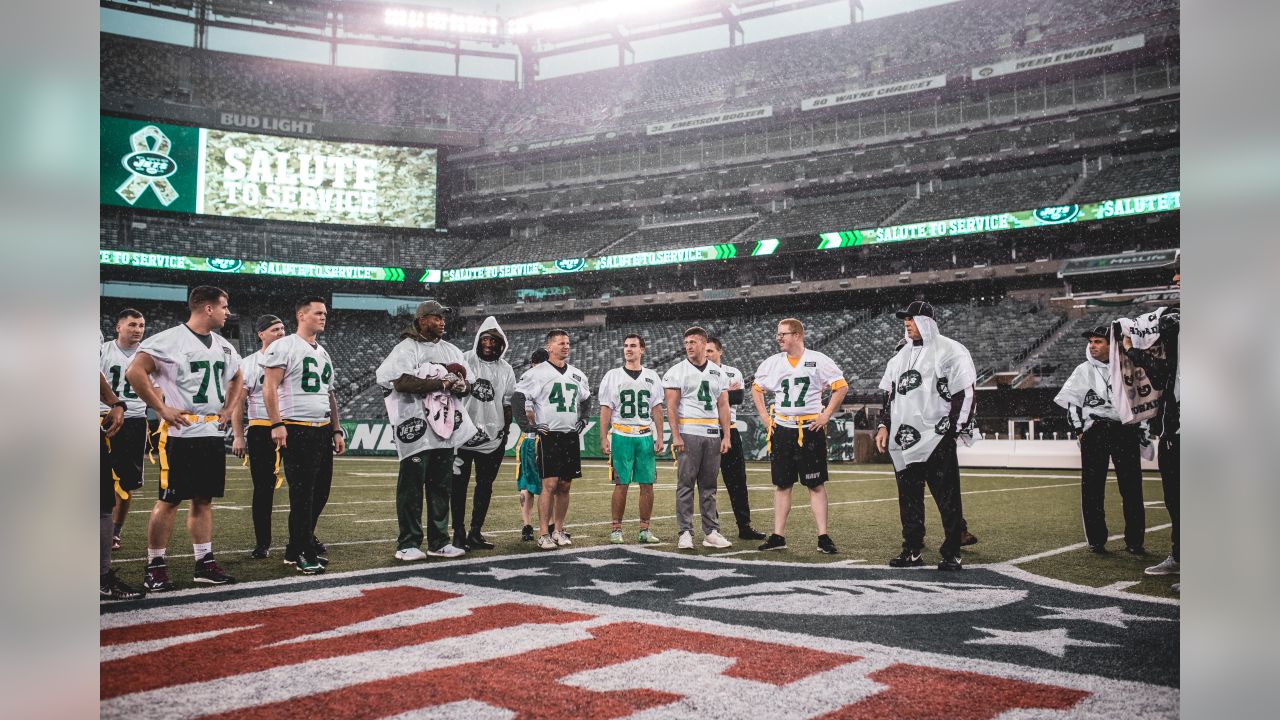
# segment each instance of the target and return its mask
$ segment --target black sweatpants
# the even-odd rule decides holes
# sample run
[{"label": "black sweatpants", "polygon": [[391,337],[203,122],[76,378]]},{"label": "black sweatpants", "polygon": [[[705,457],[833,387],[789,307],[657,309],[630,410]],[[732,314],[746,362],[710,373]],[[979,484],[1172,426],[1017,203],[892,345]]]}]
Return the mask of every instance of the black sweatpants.
[{"label": "black sweatpants", "polygon": [[1158,463],[1161,474],[1165,506],[1170,515],[1172,524],[1172,555],[1175,561],[1180,561],[1179,535],[1180,521],[1180,435],[1175,433],[1161,439],[1158,450]]},{"label": "black sweatpants", "polygon": [[1140,450],[1141,430],[1138,426],[1096,420],[1090,429],[1081,435],[1082,482],[1081,493],[1081,508],[1086,540],[1092,546],[1104,545],[1108,537],[1104,503],[1108,463],[1113,463],[1122,501],[1125,524],[1125,542],[1128,547],[1143,547],[1145,538],[1145,511],[1143,496]]},{"label": "black sweatpants", "polygon": [[924,522],[924,489],[927,484],[941,516],[945,537],[939,551],[945,556],[958,556],[960,549],[960,536],[964,529],[959,496],[959,472],[955,439],[944,437],[926,461],[907,465],[905,469],[896,473],[904,549],[916,552],[924,548],[925,527]]},{"label": "black sweatpants", "polygon": [[330,493],[333,465],[333,432],[330,426],[314,427],[299,425],[287,425],[287,445],[281,449],[282,461],[289,490],[289,539],[286,548],[286,557],[293,558],[312,549],[316,524]]},{"label": "black sweatpants", "polygon": [[453,533],[455,538],[464,538],[468,533],[465,518],[467,491],[473,464],[475,468],[476,482],[472,507],[472,517],[469,529],[473,532],[479,532],[483,526],[489,507],[492,495],[492,486],[498,474],[505,455],[505,447],[503,443],[499,443],[498,447],[491,452],[486,453],[460,449],[456,453],[453,463],[452,474],[452,486],[450,498]]},{"label": "black sweatpants", "polygon": [[731,428],[730,435],[731,445],[728,453],[721,456],[720,466],[722,479],[728,495],[739,532],[750,527],[750,509],[743,446],[739,431],[735,428]]},{"label": "black sweatpants", "polygon": [[257,426],[251,425],[246,432],[246,453],[249,461],[253,488],[251,510],[256,547],[267,548],[271,547],[272,531],[272,513],[275,488],[280,470],[278,463],[280,459],[275,444],[270,437],[270,427],[265,425]]}]

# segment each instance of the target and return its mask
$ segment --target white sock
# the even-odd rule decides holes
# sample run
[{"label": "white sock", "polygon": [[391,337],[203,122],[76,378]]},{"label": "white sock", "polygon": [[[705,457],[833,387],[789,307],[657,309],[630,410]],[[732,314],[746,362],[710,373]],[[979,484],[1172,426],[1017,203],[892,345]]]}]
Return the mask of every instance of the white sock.
[{"label": "white sock", "polygon": [[162,548],[156,549],[152,548],[148,548],[147,551],[148,562],[156,558],[165,558],[166,548]]},{"label": "white sock", "polygon": [[196,560],[198,561],[211,553],[212,542],[204,543],[193,544],[193,547]]}]

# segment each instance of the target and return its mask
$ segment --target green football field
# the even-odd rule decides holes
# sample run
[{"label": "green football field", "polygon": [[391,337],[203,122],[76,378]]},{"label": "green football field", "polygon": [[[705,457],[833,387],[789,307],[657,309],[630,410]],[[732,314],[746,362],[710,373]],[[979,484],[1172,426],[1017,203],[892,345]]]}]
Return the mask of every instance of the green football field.
[{"label": "green football field", "polygon": [[[1079,472],[1059,470],[964,469],[961,474],[966,519],[980,543],[963,549],[965,565],[1011,562],[1028,572],[1093,587],[1116,586],[1130,592],[1168,597],[1176,577],[1147,577],[1142,570],[1166,557],[1170,549],[1169,515],[1164,507],[1158,472],[1144,472],[1148,558],[1126,554],[1122,539],[1110,540],[1111,553],[1100,557],[1084,549],[1079,507]],[[836,556],[819,554],[807,491],[797,485],[786,531],[789,549],[764,553],[755,551],[758,541],[738,541],[726,492],[717,493],[724,533],[735,545],[722,551],[702,547],[700,529],[695,526],[695,550],[675,550],[674,464],[659,461],[653,527],[665,543],[654,547],[677,553],[732,555],[736,559],[881,565],[901,550],[895,479],[889,466],[832,464],[828,489],[830,500],[830,534],[840,550]],[[316,533],[328,546],[331,572],[406,565],[393,557],[397,529],[394,500],[397,464],[393,458],[341,458],[336,458],[332,494]],[[250,505],[252,491],[248,467],[229,455],[226,495],[215,503],[214,550],[224,569],[241,581],[297,576],[296,570],[282,563],[287,527],[287,484],[277,490],[273,515],[273,548],[267,561],[248,558],[254,544]],[[575,547],[608,544],[611,486],[605,461],[585,460],[584,477],[574,481],[567,523]],[[547,552],[519,539],[521,525],[513,458],[507,458],[499,476],[484,533],[497,549],[477,553],[491,555]],[[125,580],[139,585],[145,560],[145,526],[157,486],[157,466],[148,465],[146,484],[137,494],[113,562]],[[771,531],[773,494],[767,463],[747,464],[753,526],[766,533]],[[191,587],[192,549],[185,531],[185,504],[169,545],[169,573],[180,588]],[[942,528],[931,498],[926,498],[926,561],[936,563]],[[1113,539],[1124,530],[1119,494],[1113,479],[1107,487],[1107,515]],[[634,544],[637,531],[638,492],[632,489],[624,525],[626,541]],[[449,562],[431,557],[422,563]]]}]

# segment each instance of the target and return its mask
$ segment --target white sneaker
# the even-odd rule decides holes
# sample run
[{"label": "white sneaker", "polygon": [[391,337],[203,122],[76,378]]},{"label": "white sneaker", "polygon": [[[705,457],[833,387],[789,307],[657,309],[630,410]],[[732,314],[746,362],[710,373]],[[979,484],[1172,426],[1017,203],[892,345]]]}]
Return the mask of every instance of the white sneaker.
[{"label": "white sneaker", "polygon": [[685,531],[679,534],[678,545],[677,544],[678,549],[692,549],[693,547],[692,535],[690,531]]},{"label": "white sneaker", "polygon": [[567,534],[558,530],[551,535],[551,539],[559,546],[565,546],[573,544]]},{"label": "white sneaker", "polygon": [[1175,560],[1171,554],[1166,559],[1157,565],[1146,568],[1144,572],[1147,575],[1167,575],[1180,574],[1180,565],[1179,561]]},{"label": "white sneaker", "polygon": [[447,544],[438,550],[428,550],[426,555],[438,557],[452,558],[464,555],[466,551],[451,544]]},{"label": "white sneaker", "polygon": [[427,556],[422,550],[416,547],[412,547],[396,551],[395,558],[402,561],[415,561],[425,559]]},{"label": "white sneaker", "polygon": [[724,537],[717,531],[713,531],[707,535],[702,542],[703,547],[722,548],[732,547],[732,543]]},{"label": "white sneaker", "polygon": [[556,542],[548,535],[542,535],[537,539],[537,544],[540,549],[545,550],[555,549],[557,546]]}]

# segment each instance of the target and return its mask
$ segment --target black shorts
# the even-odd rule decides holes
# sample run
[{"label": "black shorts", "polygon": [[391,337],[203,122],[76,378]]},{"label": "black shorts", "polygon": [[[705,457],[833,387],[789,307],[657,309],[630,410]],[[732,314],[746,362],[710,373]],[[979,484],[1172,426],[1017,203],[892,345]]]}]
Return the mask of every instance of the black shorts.
[{"label": "black shorts", "polygon": [[827,454],[827,437],[825,429],[818,431],[806,430],[804,434],[804,444],[802,448],[798,443],[799,433],[797,429],[780,426],[775,426],[772,437],[771,472],[773,484],[780,488],[791,488],[797,480],[806,487],[815,488],[824,484],[828,479]]},{"label": "black shorts", "polygon": [[174,505],[193,498],[215,498],[223,496],[225,487],[225,467],[226,455],[224,437],[211,437],[179,438],[163,438],[160,450],[161,477],[158,499]]},{"label": "black shorts", "polygon": [[126,418],[119,432],[109,440],[110,448],[110,463],[111,469],[119,480],[121,488],[131,492],[142,487],[148,428],[147,418]]},{"label": "black shorts", "polygon": [[541,437],[538,444],[537,461],[539,471],[542,479],[553,478],[564,480],[572,480],[581,476],[581,457],[579,436],[575,431],[557,432],[552,431]]}]

